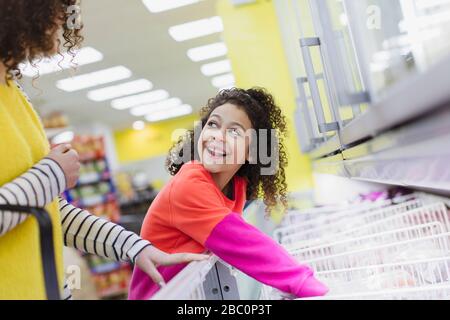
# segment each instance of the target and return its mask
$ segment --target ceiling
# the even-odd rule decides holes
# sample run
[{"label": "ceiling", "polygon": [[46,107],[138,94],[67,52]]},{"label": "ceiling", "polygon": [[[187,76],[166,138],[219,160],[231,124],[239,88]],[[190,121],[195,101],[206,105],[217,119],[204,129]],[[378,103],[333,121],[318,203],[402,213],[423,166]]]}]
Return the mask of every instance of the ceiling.
[{"label": "ceiling", "polygon": [[[177,43],[169,34],[167,29],[171,26],[216,15],[215,10],[215,0],[207,0],[191,5],[164,12],[154,14],[149,12],[140,0],[82,0],[82,17],[84,25],[83,36],[85,37],[84,46],[91,46],[105,55],[102,61],[78,67],[76,74],[82,74],[122,64],[133,72],[132,78],[112,83],[113,84],[144,78],[150,80],[154,85],[153,89],[166,89],[172,97],[178,97],[185,103],[191,105],[195,111],[205,104],[208,98],[215,95],[217,89],[212,86],[210,79],[200,72],[201,62],[193,62],[186,55],[187,49],[216,42],[221,40],[221,33]],[[129,128],[135,120],[144,120],[144,118],[132,116],[127,110],[118,111],[110,107],[110,101],[96,102],[87,99],[86,95],[89,89],[69,93],[56,88],[55,84],[57,80],[66,78],[73,74],[69,69],[60,72],[41,76],[32,87],[30,78],[24,77],[22,84],[41,115],[45,115],[53,111],[62,111],[68,115],[71,125],[85,124],[92,121],[106,124],[117,130]],[[220,57],[210,61],[220,60]]]}]

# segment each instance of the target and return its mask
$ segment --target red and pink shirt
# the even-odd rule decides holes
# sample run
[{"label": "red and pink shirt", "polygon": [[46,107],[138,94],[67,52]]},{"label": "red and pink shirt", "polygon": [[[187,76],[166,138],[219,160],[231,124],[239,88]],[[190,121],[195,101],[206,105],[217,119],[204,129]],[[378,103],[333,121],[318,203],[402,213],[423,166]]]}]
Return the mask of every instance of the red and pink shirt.
[{"label": "red and pink shirt", "polygon": [[[226,197],[215,183],[210,173],[198,162],[193,161],[183,165],[180,170],[158,194],[149,209],[142,226],[141,237],[149,241],[159,249],[168,253],[178,253],[182,252],[201,253],[209,250],[226,262],[259,281],[299,297],[323,295],[327,292],[327,288],[313,277],[313,272],[309,267],[298,263],[279,245],[272,239],[242,219],[242,213],[246,198],[246,180],[238,176],[233,177],[234,195],[233,200]],[[159,290],[159,286],[153,282],[148,275],[136,267],[130,285],[129,299],[148,299]],[[168,281],[184,268],[186,264],[158,268],[165,281]]]}]

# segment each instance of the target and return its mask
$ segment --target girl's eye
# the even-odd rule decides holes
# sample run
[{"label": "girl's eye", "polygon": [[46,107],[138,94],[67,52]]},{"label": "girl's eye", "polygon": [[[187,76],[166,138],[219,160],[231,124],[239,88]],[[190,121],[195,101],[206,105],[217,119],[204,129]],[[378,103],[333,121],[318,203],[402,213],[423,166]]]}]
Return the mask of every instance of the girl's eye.
[{"label": "girl's eye", "polygon": [[238,129],[234,128],[230,129],[229,132],[234,136],[236,137],[241,135],[240,134],[240,133]]},{"label": "girl's eye", "polygon": [[207,123],[208,127],[214,128],[217,128],[218,126],[216,122],[214,121],[210,121]]}]

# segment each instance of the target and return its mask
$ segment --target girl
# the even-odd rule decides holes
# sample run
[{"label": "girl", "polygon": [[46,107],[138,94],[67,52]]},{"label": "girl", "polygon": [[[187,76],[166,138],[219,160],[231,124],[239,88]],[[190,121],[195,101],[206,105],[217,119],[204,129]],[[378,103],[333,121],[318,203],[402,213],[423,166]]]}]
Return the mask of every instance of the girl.
[{"label": "girl", "polygon": [[[59,51],[59,32],[63,35],[65,47],[70,50],[80,44],[82,38],[78,29],[70,29],[66,22],[71,18],[70,6],[78,4],[76,0],[0,0],[0,204],[45,207],[53,222],[53,234],[57,272],[62,299],[71,299],[70,291],[63,279],[62,245],[67,245],[86,252],[117,260],[134,262],[149,276],[158,283],[162,280],[154,265],[165,265],[207,258],[203,255],[169,255],[151,246],[149,242],[115,224],[96,217],[81,209],[74,207],[58,197],[65,189],[75,186],[80,166],[77,153],[68,145],[61,145],[51,151],[40,121],[34,109],[14,82],[20,75],[18,64],[26,60],[31,61],[43,56],[52,56]],[[38,226],[35,220],[16,212],[0,212],[0,299],[45,299],[45,293],[39,248]]]},{"label": "girl", "polygon": [[[169,171],[174,177],[161,191],[150,207],[142,227],[141,235],[163,251],[173,253],[184,251],[198,253],[209,250],[226,262],[259,281],[298,297],[304,297],[324,295],[328,291],[327,287],[315,279],[310,268],[298,263],[280,246],[269,237],[245,222],[241,216],[245,201],[262,197],[269,211],[279,202],[286,206],[286,194],[285,167],[288,161],[282,140],[286,130],[285,120],[280,109],[274,102],[273,97],[263,89],[255,88],[247,90],[234,88],[222,91],[214,98],[209,100],[207,105],[202,111],[201,130],[198,140],[192,131],[171,150],[166,164]],[[129,299],[148,299],[159,289],[139,268],[135,268],[131,283]],[[158,269],[167,282],[184,268],[185,264]],[[270,163],[262,160],[266,154],[253,153],[264,149],[270,150]],[[274,164],[278,170],[267,175],[267,170]],[[249,137],[247,133],[256,130],[257,134]],[[271,130],[278,132],[275,136],[270,135]],[[191,156],[185,156],[190,150]]]}]

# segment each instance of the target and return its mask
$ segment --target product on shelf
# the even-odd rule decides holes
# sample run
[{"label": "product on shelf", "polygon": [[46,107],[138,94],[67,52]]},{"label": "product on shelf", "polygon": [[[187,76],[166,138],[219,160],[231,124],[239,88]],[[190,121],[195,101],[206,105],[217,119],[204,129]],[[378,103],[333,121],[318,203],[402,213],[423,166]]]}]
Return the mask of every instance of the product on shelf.
[{"label": "product on shelf", "polygon": [[103,137],[95,136],[84,135],[82,136],[76,136],[71,143],[74,149],[76,149],[78,152],[82,161],[88,161],[98,159],[103,159],[105,156],[104,140]]},{"label": "product on shelf", "polygon": [[[108,166],[103,138],[98,136],[86,136],[76,136],[71,143],[74,149],[78,152],[82,164],[80,170],[80,177],[77,185],[72,189],[65,192],[65,198],[75,206],[85,209],[94,215],[116,223],[120,220],[120,209],[115,186],[111,178],[112,176]],[[129,264],[112,261],[107,259],[92,255],[83,255],[87,260],[94,281],[97,289],[97,293],[100,298],[106,298],[126,294],[129,280],[131,276],[131,268]]]},{"label": "product on shelf", "polygon": [[97,292],[100,298],[110,298],[115,296],[119,296],[126,295],[130,279],[130,274],[131,270],[128,265],[121,265],[118,269],[105,273],[94,274],[93,277]]},{"label": "product on shelf", "polygon": [[49,116],[42,117],[42,121],[45,129],[46,128],[47,129],[60,128],[68,126],[68,119],[63,113],[59,112],[54,112],[48,115]]}]

